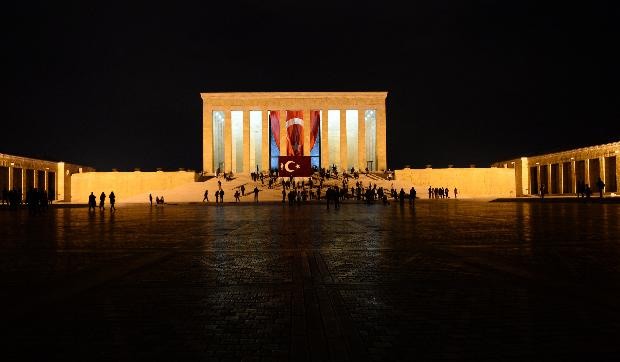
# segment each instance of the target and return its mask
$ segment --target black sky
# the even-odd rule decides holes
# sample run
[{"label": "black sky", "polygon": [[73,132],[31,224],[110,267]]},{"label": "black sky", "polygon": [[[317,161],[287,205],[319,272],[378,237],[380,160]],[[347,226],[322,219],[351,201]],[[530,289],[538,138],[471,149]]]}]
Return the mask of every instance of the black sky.
[{"label": "black sky", "polygon": [[620,140],[618,49],[619,40],[618,8],[607,3],[545,4],[541,1],[414,1],[391,3],[385,1],[277,2],[204,1],[195,3],[169,2],[162,4],[151,2],[114,4],[83,1],[76,4],[17,2],[5,6],[2,28],[3,106],[0,152],[91,165],[101,170],[164,167],[201,169],[201,92],[240,91],[388,91],[388,165],[394,169],[409,164],[415,167],[477,164],[483,166],[497,160]]}]

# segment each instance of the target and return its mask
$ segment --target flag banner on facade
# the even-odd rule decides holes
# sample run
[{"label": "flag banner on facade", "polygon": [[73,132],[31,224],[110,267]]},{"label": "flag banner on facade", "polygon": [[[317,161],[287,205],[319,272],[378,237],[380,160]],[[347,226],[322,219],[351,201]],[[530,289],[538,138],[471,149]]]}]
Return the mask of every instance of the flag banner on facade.
[{"label": "flag banner on facade", "polygon": [[309,150],[312,150],[318,137],[320,126],[320,110],[311,110],[310,113],[310,141]]},{"label": "flag banner on facade", "polygon": [[311,157],[307,156],[279,156],[279,175],[277,176],[284,177],[308,177],[312,175],[311,161]]},{"label": "flag banner on facade", "polygon": [[287,155],[296,156],[303,156],[303,129],[304,125],[303,118],[303,111],[286,111],[286,121],[285,126],[287,134]]},{"label": "flag banner on facade", "polygon": [[281,152],[280,141],[280,111],[270,111],[269,113],[271,130],[277,147]]}]

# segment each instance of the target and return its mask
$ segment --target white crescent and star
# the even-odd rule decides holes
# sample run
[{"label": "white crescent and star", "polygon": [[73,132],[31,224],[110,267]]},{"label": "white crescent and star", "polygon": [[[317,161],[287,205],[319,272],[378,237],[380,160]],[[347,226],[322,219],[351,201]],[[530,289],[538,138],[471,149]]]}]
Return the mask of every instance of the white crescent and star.
[{"label": "white crescent and star", "polygon": [[300,169],[301,168],[299,164],[296,164],[296,162],[291,160],[289,161],[287,161],[284,165],[284,169],[288,172],[293,172],[296,170],[289,168],[289,164],[294,164],[296,169]]},{"label": "white crescent and star", "polygon": [[286,162],[284,167],[287,172],[294,172],[294,170],[290,169],[289,168],[289,164],[294,163],[296,162],[293,161],[288,161]]}]

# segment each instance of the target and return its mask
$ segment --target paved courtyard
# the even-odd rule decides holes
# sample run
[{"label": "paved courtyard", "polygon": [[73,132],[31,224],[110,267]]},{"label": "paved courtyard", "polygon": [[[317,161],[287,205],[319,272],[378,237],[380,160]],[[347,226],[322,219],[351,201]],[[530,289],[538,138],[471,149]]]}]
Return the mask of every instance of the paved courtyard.
[{"label": "paved courtyard", "polygon": [[339,210],[324,210],[324,206],[230,205],[223,207],[196,205],[122,206],[114,213],[89,212],[83,208],[55,208],[42,215],[29,216],[27,211],[0,210],[0,319],[3,331],[1,360],[248,360],[352,361],[373,360],[611,360],[620,357],[620,204],[496,203],[454,200],[420,200],[415,206],[346,204]]}]

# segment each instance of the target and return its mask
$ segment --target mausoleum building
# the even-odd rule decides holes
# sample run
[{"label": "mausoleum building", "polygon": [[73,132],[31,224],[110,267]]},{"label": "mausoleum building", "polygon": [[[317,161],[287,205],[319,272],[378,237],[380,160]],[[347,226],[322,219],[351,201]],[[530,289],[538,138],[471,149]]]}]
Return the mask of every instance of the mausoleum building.
[{"label": "mausoleum building", "polygon": [[387,169],[386,146],[386,102],[387,92],[246,92],[242,93],[201,93],[203,104],[203,171],[207,173],[221,172],[246,173],[277,168],[278,156],[310,156],[313,166],[325,168],[335,166],[339,169],[357,169],[375,171]]}]

